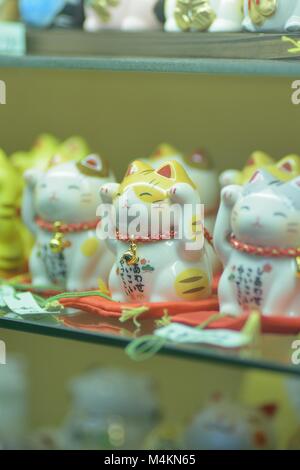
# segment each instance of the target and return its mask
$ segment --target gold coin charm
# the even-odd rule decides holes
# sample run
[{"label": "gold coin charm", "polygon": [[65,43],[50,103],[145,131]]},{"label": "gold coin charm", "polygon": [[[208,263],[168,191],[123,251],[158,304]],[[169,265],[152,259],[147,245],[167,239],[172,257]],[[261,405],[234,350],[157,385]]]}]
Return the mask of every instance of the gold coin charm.
[{"label": "gold coin charm", "polygon": [[176,22],[179,28],[183,31],[195,30],[200,31],[204,31],[208,29],[216,18],[216,14],[210,4],[210,0],[177,0],[175,9],[174,14]]},{"label": "gold coin charm", "polygon": [[57,254],[61,253],[64,249],[70,246],[70,243],[64,240],[64,234],[60,231],[61,229],[61,222],[55,222],[53,225],[53,229],[54,235],[52,239],[50,240],[49,245],[50,249],[53,253]]},{"label": "gold coin charm", "polygon": [[129,250],[124,253],[122,257],[122,258],[126,263],[127,265],[131,266],[138,263],[139,259],[137,255],[137,246],[134,240],[134,239],[130,241],[130,245]]}]

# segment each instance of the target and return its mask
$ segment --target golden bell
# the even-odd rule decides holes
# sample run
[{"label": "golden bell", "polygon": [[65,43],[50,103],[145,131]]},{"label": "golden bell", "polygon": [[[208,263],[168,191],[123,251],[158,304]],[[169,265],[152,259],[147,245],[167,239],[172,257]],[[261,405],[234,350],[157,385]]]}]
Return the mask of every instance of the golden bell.
[{"label": "golden bell", "polygon": [[53,253],[60,253],[64,250],[65,246],[65,244],[63,240],[63,234],[61,233],[56,233],[54,237],[54,238],[51,239],[49,243],[50,248]]},{"label": "golden bell", "polygon": [[131,266],[138,263],[139,259],[137,256],[137,247],[136,243],[132,240],[131,242],[130,240],[130,248],[123,254],[122,258],[126,263],[127,265]]}]

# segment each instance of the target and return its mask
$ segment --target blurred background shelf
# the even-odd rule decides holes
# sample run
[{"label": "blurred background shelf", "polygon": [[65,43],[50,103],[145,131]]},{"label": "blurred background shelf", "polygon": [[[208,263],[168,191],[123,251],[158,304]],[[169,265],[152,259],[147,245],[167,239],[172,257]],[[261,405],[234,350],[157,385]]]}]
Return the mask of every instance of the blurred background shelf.
[{"label": "blurred background shelf", "polygon": [[[300,51],[293,53],[288,51],[294,46],[288,42],[283,42],[281,34],[237,33],[205,33],[199,34],[152,32],[135,32],[105,31],[94,33],[72,30],[50,30],[46,31],[31,30],[27,31],[27,47],[28,55],[21,57],[0,57],[0,67],[16,67],[60,69],[79,69],[133,71],[172,72],[241,75],[282,76],[300,76]],[[296,41],[300,38],[299,34],[290,34],[289,37]]]},{"label": "blurred background shelf", "polygon": [[[300,367],[292,364],[292,343],[297,337],[272,335],[262,335],[258,347],[240,351],[226,350],[221,348],[205,347],[200,345],[190,344],[178,345],[170,343],[161,348],[158,354],[194,361],[214,363],[221,366],[231,366],[246,369],[262,370],[300,376]],[[109,321],[93,317],[79,313],[79,322],[90,323],[94,328],[97,323],[98,332],[64,326],[53,326],[31,321],[22,321],[0,318],[0,329],[18,331],[27,334],[33,334],[111,347],[124,349],[134,338],[134,331],[129,322],[122,324],[116,321]],[[137,336],[150,335],[155,327],[148,322],[144,321]]]}]

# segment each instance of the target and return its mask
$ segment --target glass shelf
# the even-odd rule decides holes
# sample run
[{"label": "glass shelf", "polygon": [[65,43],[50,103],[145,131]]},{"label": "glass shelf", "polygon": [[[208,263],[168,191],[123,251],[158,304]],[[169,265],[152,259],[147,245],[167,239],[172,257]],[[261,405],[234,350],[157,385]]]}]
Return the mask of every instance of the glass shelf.
[{"label": "glass shelf", "polygon": [[[192,344],[180,345],[171,342],[162,347],[157,354],[161,354],[193,360],[206,361],[243,368],[258,369],[288,374],[300,375],[300,366],[293,365],[291,359],[293,351],[292,344],[297,336],[262,335],[258,348],[235,351]],[[36,321],[25,321],[0,318],[0,328],[53,337],[116,347],[125,348],[134,338],[151,334],[155,326],[152,321],[146,320],[142,322],[140,331],[137,333],[132,322],[121,323],[117,320],[107,320],[91,314],[80,312],[73,315],[64,317],[68,323],[72,322],[72,327],[59,324],[54,326]],[[76,323],[80,324],[80,328],[75,327]]]},{"label": "glass shelf", "polygon": [[189,73],[212,74],[256,76],[300,77],[300,61],[283,61],[247,60],[237,59],[233,60],[227,59],[187,59],[145,58],[91,57],[74,57],[32,56],[28,55],[23,57],[14,57],[4,56],[0,57],[0,68],[21,68],[91,70],[114,71],[151,72],[176,73]]},{"label": "glass shelf", "polygon": [[[40,68],[57,69],[89,69],[93,70],[189,73],[272,76],[300,77],[300,47],[298,52],[291,53],[290,49],[295,48],[292,43],[283,41],[282,34],[236,33],[167,33],[160,31],[136,32],[102,31],[95,33],[88,33],[76,30],[27,30],[27,49],[28,55],[18,57],[0,56],[0,67]],[[291,40],[296,41],[300,38],[299,34],[294,33],[288,35]]]}]

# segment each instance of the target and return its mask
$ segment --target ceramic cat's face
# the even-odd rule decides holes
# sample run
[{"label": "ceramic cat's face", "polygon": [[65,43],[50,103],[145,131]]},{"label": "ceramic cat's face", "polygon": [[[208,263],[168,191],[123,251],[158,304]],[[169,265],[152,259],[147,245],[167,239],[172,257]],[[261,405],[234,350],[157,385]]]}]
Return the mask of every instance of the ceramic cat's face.
[{"label": "ceramic cat's face", "polygon": [[[125,223],[130,222],[130,219],[134,218],[134,209],[141,210],[138,214],[140,218],[141,226],[145,223],[150,227],[151,221],[151,214],[161,214],[161,217],[170,213],[171,203],[169,197],[169,192],[173,186],[179,183],[186,183],[195,189],[194,185],[181,165],[176,162],[167,162],[156,170],[146,163],[135,161],[129,167],[126,176],[114,195],[113,202],[119,221],[121,220],[120,213],[124,208],[129,213]],[[170,219],[171,224],[168,230],[174,228],[174,221],[171,214]]]},{"label": "ceramic cat's face", "polygon": [[35,210],[38,216],[48,221],[62,221],[66,223],[76,223],[86,221],[91,221],[96,219],[96,211],[99,203],[98,194],[100,185],[108,181],[107,174],[104,178],[101,173],[102,165],[102,158],[98,155],[90,155],[78,163],[70,162],[61,164],[54,167],[43,173],[35,173],[35,185],[34,198]]},{"label": "ceramic cat's face", "polygon": [[274,439],[271,426],[271,418],[267,414],[274,412],[274,407],[270,406],[259,408],[250,408],[242,406],[226,400],[221,399],[220,402],[213,402],[208,405],[203,412],[198,415],[190,428],[186,437],[187,444],[190,449],[225,450],[265,450],[273,448],[274,444]]},{"label": "ceramic cat's face", "polygon": [[287,183],[283,183],[275,180],[273,176],[266,172],[257,172],[252,181],[247,184],[241,192],[240,197],[232,210],[231,221],[232,230],[237,239],[245,243],[253,244],[259,246],[272,246],[280,248],[289,247],[298,247],[300,244],[300,177]]}]

